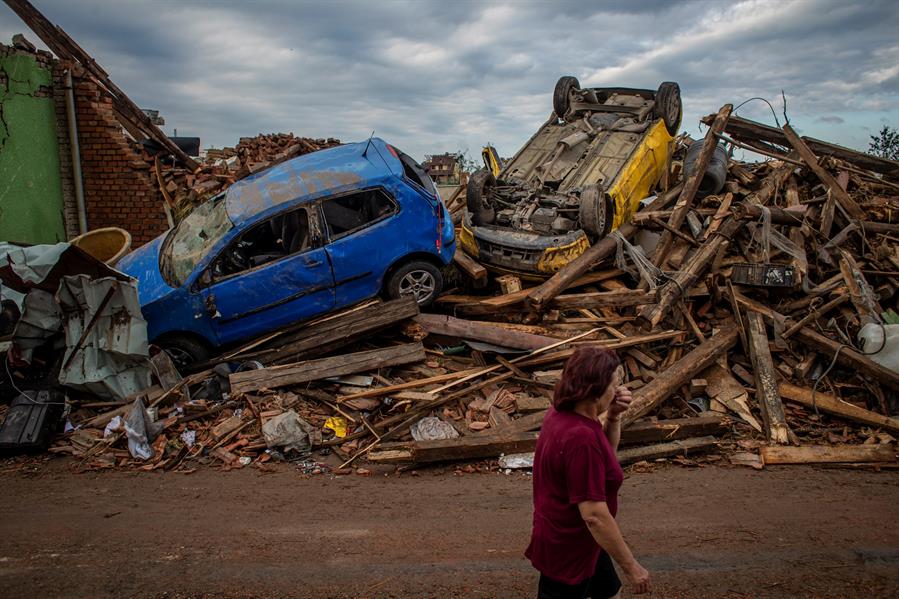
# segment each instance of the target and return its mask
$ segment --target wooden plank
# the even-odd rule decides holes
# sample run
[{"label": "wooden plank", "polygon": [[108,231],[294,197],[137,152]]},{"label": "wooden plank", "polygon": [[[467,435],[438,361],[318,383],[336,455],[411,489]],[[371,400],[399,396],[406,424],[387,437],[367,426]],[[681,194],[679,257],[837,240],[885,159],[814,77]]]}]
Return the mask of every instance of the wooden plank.
[{"label": "wooden plank", "polygon": [[337,398],[338,403],[358,399],[377,397],[387,395],[406,390],[426,386],[432,384],[438,384],[466,377],[470,375],[482,372],[483,368],[474,368],[465,370],[413,380],[398,384],[384,387],[370,389]]},{"label": "wooden plank", "polygon": [[764,465],[775,464],[808,464],[831,463],[884,462],[892,462],[896,460],[894,448],[889,443],[879,445],[850,445],[828,446],[821,445],[807,446],[778,446],[762,447],[759,451]]},{"label": "wooden plank", "polygon": [[718,135],[722,133],[733,109],[733,104],[726,104],[721,107],[706,134],[699,156],[693,166],[693,171],[687,179],[675,205],[674,210],[667,223],[668,227],[662,234],[653,256],[653,261],[659,268],[664,269],[668,262],[674,238],[672,231],[679,231],[685,220],[692,206],[711,159],[718,145]]},{"label": "wooden plank", "polygon": [[817,391],[812,398],[812,390],[785,382],[781,382],[778,388],[783,398],[812,409],[816,408],[821,411],[854,422],[883,429],[894,434],[899,434],[899,419],[888,417],[841,400],[830,394]]},{"label": "wooden plank", "polygon": [[799,329],[794,335],[797,340],[823,354],[830,360],[836,355],[837,363],[845,367],[854,369],[873,380],[894,390],[899,391],[899,374],[873,361],[869,358],[855,350],[828,338],[806,326]]},{"label": "wooden plank", "polygon": [[731,326],[720,331],[698,346],[685,356],[663,371],[649,383],[635,392],[632,404],[622,415],[622,421],[625,426],[650,412],[717,359],[735,344],[738,336],[737,327]]},{"label": "wooden plank", "polygon": [[307,361],[281,366],[235,373],[228,376],[233,393],[247,393],[266,388],[270,389],[317,380],[334,376],[341,376],[384,367],[417,362],[425,360],[425,352],[421,343],[411,343],[402,345]]},{"label": "wooden plank", "polygon": [[623,466],[639,462],[682,455],[688,457],[693,454],[700,453],[717,447],[717,439],[712,436],[700,437],[640,447],[629,448],[618,451],[618,461]]},{"label": "wooden plank", "polygon": [[479,286],[486,285],[488,278],[488,273],[487,269],[477,262],[471,257],[464,252],[461,248],[457,246],[453,259],[455,265]]},{"label": "wooden plank", "polygon": [[267,344],[277,346],[237,354],[231,353],[229,359],[239,356],[243,360],[256,359],[266,363],[296,362],[300,359],[325,354],[368,337],[372,333],[418,315],[420,309],[413,298],[403,298],[398,300],[374,303],[345,311],[308,323],[298,325],[294,330],[282,335]]},{"label": "wooden plank", "polygon": [[777,378],[770,351],[767,333],[762,315],[750,310],[747,314],[747,333],[750,355],[752,361],[757,392],[756,396],[761,408],[766,436],[769,442],[781,444],[789,443],[791,433],[787,423],[781,399],[777,389]]},{"label": "wooden plank", "polygon": [[517,331],[489,325],[482,322],[466,320],[444,315],[434,314],[419,314],[413,320],[429,333],[480,341],[510,348],[532,350],[538,349],[558,342],[558,339]]},{"label": "wooden plank", "polygon": [[[527,300],[532,310],[541,311],[548,306],[550,301],[566,289],[572,286],[574,282],[596,264],[614,254],[617,249],[617,243],[614,237],[608,236],[593,245],[579,257],[567,264],[548,280],[539,286],[528,291]],[[683,184],[678,184],[645,207],[645,210],[652,211],[664,209],[679,196],[683,188]],[[628,240],[636,234],[638,227],[632,224],[628,223],[618,228],[618,233]]]},{"label": "wooden plank", "polygon": [[621,291],[614,291],[559,295],[552,300],[549,305],[551,309],[594,309],[604,307],[621,307],[642,305],[655,302],[656,298],[655,294],[639,290],[625,290]]},{"label": "wooden plank", "polygon": [[[809,148],[819,156],[831,156],[851,163],[864,169],[899,178],[899,162],[877,157],[803,135],[802,139]],[[786,147],[790,145],[783,131],[777,128],[736,116],[730,116],[725,130],[735,138],[743,140],[758,140]],[[712,123],[716,115],[709,115],[700,120],[707,125]]]},{"label": "wooden plank", "polygon": [[622,446],[666,442],[700,436],[716,435],[727,430],[726,419],[719,415],[705,414],[697,417],[652,421],[639,421],[631,424],[622,430],[620,442]]},{"label": "wooden plank", "polygon": [[787,139],[802,159],[814,173],[829,189],[834,198],[850,218],[861,220],[865,219],[865,213],[861,208],[838,183],[835,177],[821,167],[815,154],[795,132],[788,123],[782,127]]}]

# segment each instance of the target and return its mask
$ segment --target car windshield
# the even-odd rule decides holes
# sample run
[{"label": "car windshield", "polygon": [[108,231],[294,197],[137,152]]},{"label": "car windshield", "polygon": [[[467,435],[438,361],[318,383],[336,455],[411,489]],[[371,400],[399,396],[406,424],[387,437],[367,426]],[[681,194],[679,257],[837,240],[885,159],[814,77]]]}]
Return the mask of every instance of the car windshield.
[{"label": "car windshield", "polygon": [[164,277],[174,286],[182,285],[197,265],[208,253],[234,226],[227,213],[223,194],[198,206],[183,219],[170,234],[161,253],[161,270]]}]

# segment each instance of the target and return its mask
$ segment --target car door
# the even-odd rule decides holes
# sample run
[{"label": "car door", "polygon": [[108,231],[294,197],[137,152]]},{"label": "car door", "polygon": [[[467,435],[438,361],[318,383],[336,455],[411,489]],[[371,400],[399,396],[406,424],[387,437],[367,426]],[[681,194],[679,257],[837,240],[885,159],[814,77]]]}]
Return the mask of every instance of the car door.
[{"label": "car door", "polygon": [[318,213],[302,207],[275,216],[255,225],[237,237],[216,257],[206,278],[209,283],[202,291],[207,312],[221,345],[260,335],[277,328],[326,313],[334,308],[334,279],[319,229]]},{"label": "car door", "polygon": [[397,201],[383,188],[372,188],[322,200],[321,209],[329,240],[326,248],[334,274],[336,305],[342,307],[375,296],[380,290],[381,280],[385,271],[405,245],[402,233],[394,225],[400,209]]}]

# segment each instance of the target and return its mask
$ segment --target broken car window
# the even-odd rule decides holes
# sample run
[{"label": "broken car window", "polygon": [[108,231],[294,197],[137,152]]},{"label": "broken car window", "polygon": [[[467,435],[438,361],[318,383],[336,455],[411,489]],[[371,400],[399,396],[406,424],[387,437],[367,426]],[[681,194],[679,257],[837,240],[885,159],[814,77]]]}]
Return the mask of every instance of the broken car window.
[{"label": "broken car window", "polygon": [[374,189],[326,200],[321,204],[331,240],[338,239],[361,229],[370,224],[395,213],[397,209],[395,202],[391,199],[381,190]]},{"label": "broken car window", "polygon": [[227,213],[223,194],[197,207],[180,222],[172,232],[161,255],[161,269],[163,276],[176,286],[182,285],[198,264],[208,253],[234,226]]},{"label": "broken car window", "polygon": [[406,154],[395,148],[394,147],[403,166],[405,177],[423,188],[432,195],[437,196],[437,191],[432,180],[423,167]]},{"label": "broken car window", "polygon": [[303,251],[312,247],[308,215],[304,207],[271,218],[252,227],[233,242],[229,246],[216,260],[213,266],[213,276],[216,280],[236,274]]}]

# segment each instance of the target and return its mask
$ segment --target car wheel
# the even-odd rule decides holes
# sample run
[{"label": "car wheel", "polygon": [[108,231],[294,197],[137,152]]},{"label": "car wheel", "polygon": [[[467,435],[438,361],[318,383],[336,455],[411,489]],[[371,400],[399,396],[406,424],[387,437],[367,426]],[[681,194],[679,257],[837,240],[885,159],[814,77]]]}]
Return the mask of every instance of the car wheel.
[{"label": "car wheel", "polygon": [[414,261],[400,267],[391,274],[387,284],[387,295],[392,299],[411,297],[421,306],[428,306],[434,301],[442,289],[443,279],[440,270],[431,263],[423,261]]},{"label": "car wheel", "polygon": [[662,82],[659,87],[655,98],[654,113],[656,118],[661,118],[664,122],[668,133],[673,136],[677,133],[682,117],[682,106],[679,85],[673,82]]},{"label": "car wheel", "polygon": [[485,225],[490,224],[494,221],[495,215],[494,209],[490,203],[489,197],[492,190],[496,185],[496,179],[493,174],[485,169],[477,172],[472,175],[467,183],[466,192],[466,201],[467,207],[472,216],[473,224],[478,225]]},{"label": "car wheel", "polygon": [[208,347],[203,343],[190,337],[184,336],[173,336],[162,339],[156,343],[167,353],[178,370],[183,374],[189,370],[190,366],[207,361],[211,353]]},{"label": "car wheel", "polygon": [[553,106],[556,116],[561,119],[564,119],[570,108],[570,96],[572,91],[580,90],[579,80],[572,76],[563,76],[557,81],[553,95]]},{"label": "car wheel", "polygon": [[579,219],[581,228],[590,235],[596,238],[601,238],[608,234],[611,228],[613,213],[611,201],[598,185],[590,185],[583,190],[580,195]]}]

